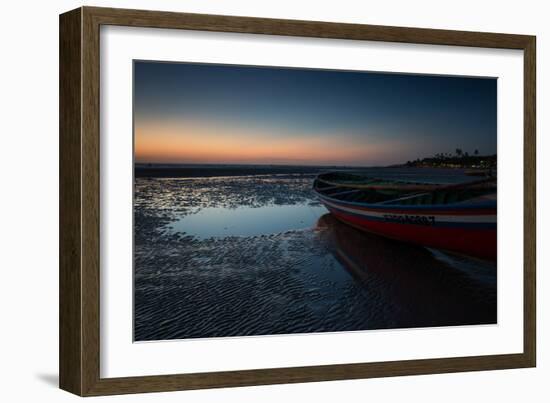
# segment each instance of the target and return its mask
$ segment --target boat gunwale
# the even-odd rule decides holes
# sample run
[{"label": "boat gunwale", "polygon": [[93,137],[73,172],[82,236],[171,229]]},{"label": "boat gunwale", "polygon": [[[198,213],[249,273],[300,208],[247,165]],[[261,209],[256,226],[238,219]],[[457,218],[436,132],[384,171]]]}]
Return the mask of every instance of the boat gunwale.
[{"label": "boat gunwale", "polygon": [[[495,210],[496,215],[497,204],[496,200],[492,200],[473,202],[464,201],[452,203],[426,204],[421,205],[399,204],[388,204],[401,198],[399,198],[373,203],[369,203],[357,201],[348,201],[332,197],[322,193],[317,184],[320,182],[337,187],[349,188],[355,186],[342,184],[324,179],[321,177],[334,172],[329,172],[318,175],[315,179],[313,189],[316,194],[322,199],[326,199],[333,203],[360,207],[372,210],[398,210],[414,212],[430,210],[435,210],[469,212],[473,210]],[[452,184],[432,184],[429,191],[446,190],[455,190],[487,184],[497,180],[494,177],[476,181],[464,183]],[[378,188],[371,186],[366,186],[363,188],[356,188],[360,190],[372,189],[376,190],[396,188],[410,190],[422,190],[413,185],[407,189],[403,186],[397,187],[386,187]],[[400,183],[412,183],[410,182],[389,179],[388,181],[392,181]],[[365,179],[384,180],[384,179],[370,177]]]},{"label": "boat gunwale", "polygon": [[[475,181],[463,183],[441,184],[417,182],[369,177],[364,178],[367,179],[372,179],[368,182],[355,184],[351,183],[341,183],[322,178],[325,174],[319,174],[315,180],[329,185],[335,187],[341,187],[368,190],[368,189],[379,190],[397,190],[401,189],[406,190],[431,191],[444,190],[448,190],[464,188],[473,188],[491,183],[497,179],[494,177],[490,177]],[[382,185],[368,184],[371,183],[376,183],[376,181],[394,183],[391,185]]]},{"label": "boat gunwale", "polygon": [[443,204],[410,205],[400,204],[393,205],[377,203],[367,203],[346,201],[330,197],[330,196],[323,195],[315,189],[315,191],[319,197],[337,203],[354,206],[363,207],[374,210],[403,210],[407,211],[428,210],[459,210],[492,209],[496,209],[496,201],[491,201],[467,204],[463,203]]},{"label": "boat gunwale", "polygon": [[382,202],[374,203],[357,202],[347,201],[331,197],[323,194],[315,187],[314,188],[315,193],[322,199],[326,199],[335,203],[366,208],[374,210],[399,210],[412,211],[435,210],[464,210],[464,211],[480,209],[496,209],[497,205],[495,200],[489,200],[484,202],[468,203],[463,202],[447,204],[432,204],[418,205],[396,204],[382,204]]}]

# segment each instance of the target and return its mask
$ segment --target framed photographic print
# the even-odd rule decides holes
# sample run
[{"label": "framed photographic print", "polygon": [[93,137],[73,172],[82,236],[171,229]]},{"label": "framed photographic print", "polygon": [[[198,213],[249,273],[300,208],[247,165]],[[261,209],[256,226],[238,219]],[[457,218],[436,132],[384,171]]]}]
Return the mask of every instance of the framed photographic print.
[{"label": "framed photographic print", "polygon": [[60,388],[84,396],[529,367],[535,366],[535,40],[533,36],[83,7],[60,15]]}]

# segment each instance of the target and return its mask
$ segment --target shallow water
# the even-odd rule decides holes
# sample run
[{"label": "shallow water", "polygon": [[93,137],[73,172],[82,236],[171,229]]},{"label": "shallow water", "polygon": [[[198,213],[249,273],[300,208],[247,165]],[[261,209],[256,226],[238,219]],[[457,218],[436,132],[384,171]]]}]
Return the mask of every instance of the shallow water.
[{"label": "shallow water", "polygon": [[251,236],[280,233],[287,231],[314,227],[320,215],[326,212],[325,207],[302,204],[294,204],[292,205],[271,205],[260,207],[254,207],[244,206],[235,208],[211,207],[203,209],[195,214],[187,215],[170,224],[170,228],[177,232],[188,234],[201,239],[216,237],[239,236]]},{"label": "shallow water", "polygon": [[487,324],[496,322],[496,268],[494,264],[402,243],[361,232],[334,219],[317,201],[311,191],[312,175],[259,176],[180,179],[136,179],[135,208],[135,340],[151,340],[379,329],[436,326]]}]

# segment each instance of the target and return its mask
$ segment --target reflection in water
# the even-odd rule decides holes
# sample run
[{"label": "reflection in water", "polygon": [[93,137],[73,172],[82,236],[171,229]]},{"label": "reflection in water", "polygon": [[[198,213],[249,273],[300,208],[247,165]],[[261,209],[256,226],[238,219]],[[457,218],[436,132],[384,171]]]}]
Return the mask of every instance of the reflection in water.
[{"label": "reflection in water", "polygon": [[390,305],[396,314],[393,320],[394,327],[405,327],[481,323],[496,323],[496,268],[493,264],[462,257],[453,257],[438,251],[435,254],[424,248],[388,239],[360,231],[335,219],[330,213],[319,218],[318,227],[325,234],[327,245],[337,259],[349,273],[372,297],[380,302],[380,308],[387,309]]},{"label": "reflection in water", "polygon": [[305,204],[293,204],[289,205],[269,205],[260,207],[242,206],[236,208],[218,207],[211,207],[203,209],[195,214],[186,215],[171,224],[170,228],[177,232],[184,233],[197,237],[201,239],[215,237],[238,236],[250,236],[272,234],[293,230],[313,227],[320,215],[326,211],[324,207]]}]

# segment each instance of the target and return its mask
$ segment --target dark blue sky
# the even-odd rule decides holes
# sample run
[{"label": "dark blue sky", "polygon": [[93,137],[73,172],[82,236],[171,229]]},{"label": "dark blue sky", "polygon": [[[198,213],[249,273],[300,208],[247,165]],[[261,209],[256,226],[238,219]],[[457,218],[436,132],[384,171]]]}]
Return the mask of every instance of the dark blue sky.
[{"label": "dark blue sky", "polygon": [[136,136],[136,160],[151,162],[290,163],[360,165],[386,165],[429,156],[441,152],[453,152],[457,147],[472,153],[477,148],[481,154],[496,154],[497,113],[496,108],[496,79],[412,75],[320,70],[136,61],[134,65],[134,97]]}]

